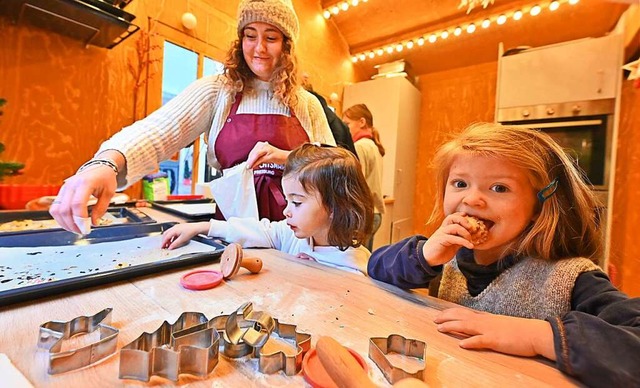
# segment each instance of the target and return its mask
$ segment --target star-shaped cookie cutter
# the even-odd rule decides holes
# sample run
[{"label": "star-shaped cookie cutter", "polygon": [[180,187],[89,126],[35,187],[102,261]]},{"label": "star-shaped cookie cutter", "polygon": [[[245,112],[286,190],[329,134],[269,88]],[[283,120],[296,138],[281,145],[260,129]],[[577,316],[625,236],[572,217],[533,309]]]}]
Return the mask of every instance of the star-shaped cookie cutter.
[{"label": "star-shaped cookie cutter", "polygon": [[259,371],[263,373],[270,374],[275,373],[281,370],[288,376],[296,375],[301,369],[303,357],[310,350],[311,342],[311,335],[297,331],[297,326],[292,324],[280,323],[278,319],[274,319],[275,323],[275,328],[273,332],[277,334],[280,338],[295,340],[296,352],[294,355],[288,355],[281,350],[269,353],[264,350],[264,346],[258,349],[256,355],[259,359]]},{"label": "star-shaped cookie cutter", "polygon": [[[38,347],[49,351],[48,364],[48,374],[57,374],[81,368],[97,362],[115,353],[117,346],[117,338],[119,330],[110,325],[112,308],[106,308],[92,316],[80,316],[68,321],[50,321],[40,325]],[[88,334],[94,332],[97,328],[100,333],[100,340],[78,349],[61,351],[63,341],[79,334]]]},{"label": "star-shaped cookie cutter", "polygon": [[[369,347],[369,356],[382,371],[385,377],[389,383],[393,384],[402,379],[408,377],[413,377],[422,380],[426,364],[426,349],[427,347],[425,342],[413,339],[408,339],[400,335],[394,334],[385,337],[378,337],[370,338]],[[392,366],[386,355],[391,352],[396,353],[410,357],[414,357],[422,360],[424,366],[414,373],[410,373],[399,367]]]},{"label": "star-shaped cookie cutter", "polygon": [[207,376],[218,363],[220,335],[216,329],[208,327],[209,322],[204,314],[197,312],[184,312],[172,325],[166,321],[155,331],[151,333],[145,332],[136,339],[121,349],[119,375],[120,379],[132,379],[148,382],[152,376],[159,376],[177,382],[180,374],[187,373],[202,377]]}]

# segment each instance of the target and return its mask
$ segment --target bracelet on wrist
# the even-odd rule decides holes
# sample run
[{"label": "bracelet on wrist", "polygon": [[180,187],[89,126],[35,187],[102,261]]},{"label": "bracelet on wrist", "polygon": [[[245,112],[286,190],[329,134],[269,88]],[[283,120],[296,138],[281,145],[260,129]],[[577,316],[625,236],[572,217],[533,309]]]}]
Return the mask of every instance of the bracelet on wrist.
[{"label": "bracelet on wrist", "polygon": [[83,164],[77,171],[76,174],[80,173],[88,168],[92,166],[102,165],[110,167],[114,172],[117,176],[118,172],[118,168],[117,165],[113,160],[104,158],[95,158],[97,159],[92,159]]}]

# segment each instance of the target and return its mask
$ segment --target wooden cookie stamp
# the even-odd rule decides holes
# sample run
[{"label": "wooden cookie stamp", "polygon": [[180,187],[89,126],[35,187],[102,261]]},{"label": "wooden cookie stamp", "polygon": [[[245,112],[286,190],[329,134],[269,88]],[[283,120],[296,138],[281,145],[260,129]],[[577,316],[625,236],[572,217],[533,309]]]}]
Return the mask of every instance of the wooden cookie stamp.
[{"label": "wooden cookie stamp", "polygon": [[229,279],[236,275],[241,267],[245,268],[253,274],[260,272],[263,265],[262,259],[254,257],[246,258],[243,257],[243,251],[241,245],[237,243],[230,243],[225,249],[221,257],[221,269],[224,279]]}]

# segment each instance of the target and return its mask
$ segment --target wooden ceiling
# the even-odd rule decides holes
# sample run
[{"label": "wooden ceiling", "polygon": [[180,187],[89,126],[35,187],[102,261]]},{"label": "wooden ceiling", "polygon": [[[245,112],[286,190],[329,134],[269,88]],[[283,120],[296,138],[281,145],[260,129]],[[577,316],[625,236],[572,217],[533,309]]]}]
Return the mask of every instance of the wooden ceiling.
[{"label": "wooden ceiling", "polygon": [[[402,41],[407,41],[428,33],[441,31],[445,28],[459,26],[464,28],[460,36],[451,35],[445,40],[439,39],[434,43],[425,42],[423,46],[414,45],[412,49],[404,48],[402,52],[385,53],[372,59],[357,62],[355,66],[360,76],[366,78],[377,73],[375,65],[403,59],[409,64],[411,74],[418,75],[498,60],[498,43],[503,42],[506,49],[521,46],[537,47],[581,38],[602,36],[614,28],[619,17],[629,6],[630,0],[581,0],[575,5],[561,4],[560,8],[552,12],[547,7],[549,0],[496,0],[485,9],[478,5],[468,15],[465,9],[458,9],[459,0],[368,0],[365,4],[360,0],[360,4],[331,17],[329,21],[334,23],[346,40],[352,55],[370,51]],[[475,33],[469,34],[464,30],[469,23],[504,13],[508,14],[519,9],[526,10],[539,3],[543,8],[539,15],[531,16],[526,12],[520,21],[509,19],[503,26],[492,22],[489,28],[483,29],[478,25]],[[345,0],[321,0],[322,7],[327,8]]]}]

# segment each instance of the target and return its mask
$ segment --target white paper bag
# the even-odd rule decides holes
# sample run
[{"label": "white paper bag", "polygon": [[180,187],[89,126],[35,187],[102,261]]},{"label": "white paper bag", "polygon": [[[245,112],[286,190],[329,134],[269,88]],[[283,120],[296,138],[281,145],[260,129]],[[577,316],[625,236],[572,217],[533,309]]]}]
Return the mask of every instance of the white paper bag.
[{"label": "white paper bag", "polygon": [[253,169],[246,169],[247,163],[244,162],[231,168],[223,170],[223,176],[208,183],[210,190],[217,205],[227,221],[230,217],[250,218],[258,219],[258,212],[253,173]]}]

